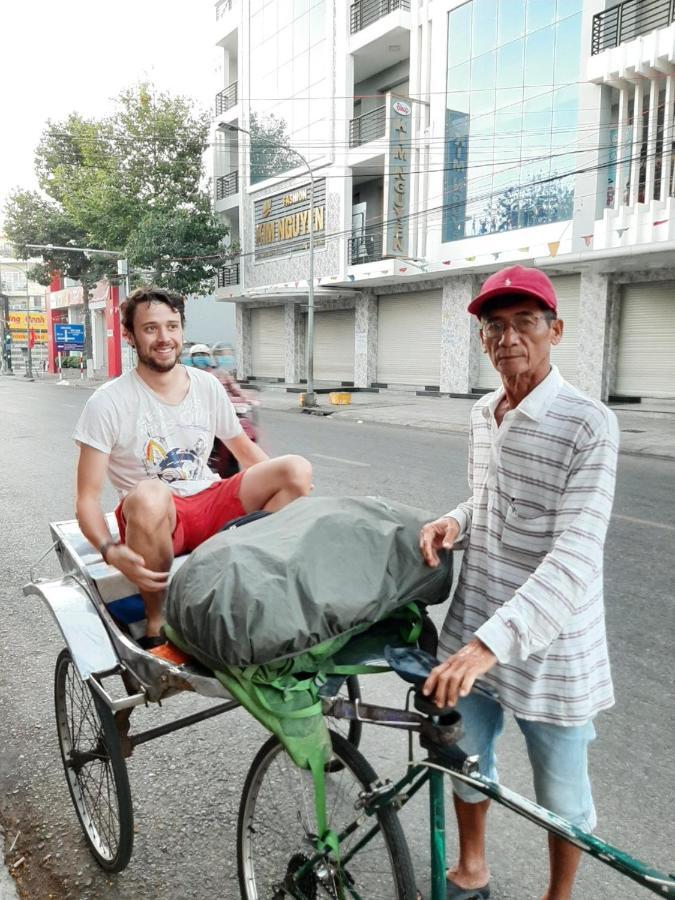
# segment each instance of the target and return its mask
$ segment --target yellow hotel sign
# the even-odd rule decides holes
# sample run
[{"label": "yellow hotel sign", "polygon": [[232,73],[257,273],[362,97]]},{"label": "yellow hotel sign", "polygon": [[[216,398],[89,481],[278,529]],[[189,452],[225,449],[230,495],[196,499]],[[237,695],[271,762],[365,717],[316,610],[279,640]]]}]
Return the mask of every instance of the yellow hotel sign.
[{"label": "yellow hotel sign", "polygon": [[[10,311],[8,317],[8,325],[13,341],[20,343],[24,343],[28,340],[27,329],[27,313],[23,312]],[[30,312],[30,323],[29,327],[33,330],[36,343],[47,343],[47,316],[43,313],[36,313]]]},{"label": "yellow hotel sign", "polygon": [[[326,219],[326,179],[316,179],[314,183],[314,195],[312,204],[312,185],[305,185],[255,201],[255,239],[256,259],[266,259],[296,251],[306,251],[308,247],[311,222],[313,229],[317,247],[323,246],[325,241]],[[313,213],[310,221],[310,208],[313,204]]]}]

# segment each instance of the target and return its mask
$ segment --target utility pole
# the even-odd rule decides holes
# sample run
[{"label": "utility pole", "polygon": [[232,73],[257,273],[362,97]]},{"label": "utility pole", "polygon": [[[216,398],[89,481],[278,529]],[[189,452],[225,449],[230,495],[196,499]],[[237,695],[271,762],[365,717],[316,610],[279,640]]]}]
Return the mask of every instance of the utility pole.
[{"label": "utility pole", "polygon": [[9,298],[6,294],[2,293],[2,283],[0,278],[0,303],[2,307],[1,314],[1,322],[2,326],[1,333],[2,345],[0,349],[3,363],[2,368],[4,375],[14,375],[11,357],[11,335],[9,327]]},{"label": "utility pole", "polygon": [[249,149],[255,139],[268,146],[282,148],[292,153],[299,158],[307,170],[310,180],[309,229],[308,313],[307,318],[307,387],[303,405],[308,408],[317,407],[316,396],[314,389],[314,315],[315,311],[314,294],[314,208],[315,182],[312,169],[307,159],[298,151],[289,145],[279,142],[271,141],[264,138],[254,138],[249,130],[230,123],[220,122],[219,127],[234,132],[240,132],[249,136],[250,142]]}]

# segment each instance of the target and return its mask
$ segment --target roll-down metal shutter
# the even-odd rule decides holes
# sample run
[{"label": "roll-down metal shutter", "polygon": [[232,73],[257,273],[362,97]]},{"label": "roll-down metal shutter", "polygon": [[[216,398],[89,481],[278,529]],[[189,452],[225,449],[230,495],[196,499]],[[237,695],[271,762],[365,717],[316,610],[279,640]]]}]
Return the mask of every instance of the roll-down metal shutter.
[{"label": "roll-down metal shutter", "polygon": [[285,347],[284,306],[275,307],[251,309],[251,343],[252,359],[251,363],[252,375],[259,377],[268,377],[283,378],[285,374]]},{"label": "roll-down metal shutter", "polygon": [[675,281],[656,283],[645,283],[625,286],[622,294],[618,347],[616,389],[618,395],[669,398],[675,397]]},{"label": "roll-down metal shutter", "polygon": [[[558,302],[558,315],[564,322],[563,337],[560,344],[552,348],[551,360],[560,370],[563,377],[572,384],[577,383],[578,334],[580,298],[580,275],[570,275],[568,276],[555,276],[550,279],[554,286]],[[501,384],[501,379],[490,361],[489,356],[481,351],[479,366],[479,388],[492,390]]]},{"label": "roll-down metal shutter", "polygon": [[321,311],[315,313],[314,357],[314,379],[338,382],[346,381],[354,382],[354,342],[355,314],[353,309],[343,310]]},{"label": "roll-down metal shutter", "polygon": [[389,384],[407,384],[425,386],[440,386],[441,326],[441,291],[426,291],[400,295],[384,295],[379,297],[378,312],[378,349],[377,382]]}]

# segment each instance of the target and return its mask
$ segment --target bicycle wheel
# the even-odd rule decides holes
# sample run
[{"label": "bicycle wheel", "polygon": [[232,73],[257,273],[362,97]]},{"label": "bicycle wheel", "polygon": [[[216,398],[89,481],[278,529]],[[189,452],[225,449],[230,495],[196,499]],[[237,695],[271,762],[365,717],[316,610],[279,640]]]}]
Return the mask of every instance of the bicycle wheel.
[{"label": "bicycle wheel", "polygon": [[71,797],[91,852],[100,866],[109,872],[118,872],[125,868],[131,856],[133,843],[133,815],[131,795],[126,766],[121,750],[119,736],[112,713],[81,679],[68,649],[63,649],[57,660],[55,674],[55,703],[57,730],[63,764]]},{"label": "bicycle wheel", "polygon": [[[339,772],[326,772],[326,805],[329,827],[340,835],[352,822],[356,827],[340,844],[341,867],[329,858],[322,858],[297,880],[294,876],[314,855],[315,820],[313,783],[310,772],[296,767],[275,736],[267,741],[259,751],[247,775],[239,810],[237,848],[239,881],[242,900],[320,900],[340,897],[373,900],[414,900],[416,895],[413,869],[406,840],[393,807],[384,807],[374,816],[365,816],[356,804],[362,791],[376,782],[377,777],[365,758],[341,736],[331,731],[334,758],[340,763]],[[358,849],[357,844],[377,824],[378,829],[368,843]]]}]

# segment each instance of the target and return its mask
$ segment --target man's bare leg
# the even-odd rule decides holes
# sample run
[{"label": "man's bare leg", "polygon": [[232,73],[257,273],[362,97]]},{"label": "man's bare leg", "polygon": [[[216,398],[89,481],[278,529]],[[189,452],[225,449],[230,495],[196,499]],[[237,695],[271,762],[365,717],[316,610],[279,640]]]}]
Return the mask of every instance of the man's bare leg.
[{"label": "man's bare leg", "polygon": [[490,803],[488,799],[474,803],[467,803],[453,793],[454,803],[458,826],[459,846],[459,859],[457,865],[448,871],[447,875],[453,882],[466,889],[483,887],[489,882],[490,874],[486,859],[485,835],[487,815]]},{"label": "man's bare leg", "polygon": [[[173,560],[172,534],[176,523],[176,513],[170,489],[159,481],[146,481],[138,484],[126,497],[123,503],[122,512],[126,525],[125,543],[134,551],[142,556],[147,568],[160,572],[168,572]],[[150,637],[159,636],[163,622],[162,609],[165,591],[151,592],[140,590],[144,604],[147,624],[146,635]]]},{"label": "man's bare leg", "polygon": [[541,900],[571,900],[576,873],[580,862],[582,851],[567,841],[553,834],[548,834],[548,840],[550,867],[550,880],[548,888]]},{"label": "man's bare leg", "polygon": [[240,488],[239,498],[246,513],[260,510],[277,511],[299,497],[308,495],[311,489],[312,469],[310,463],[301,456],[287,455],[259,463],[245,471]]}]

